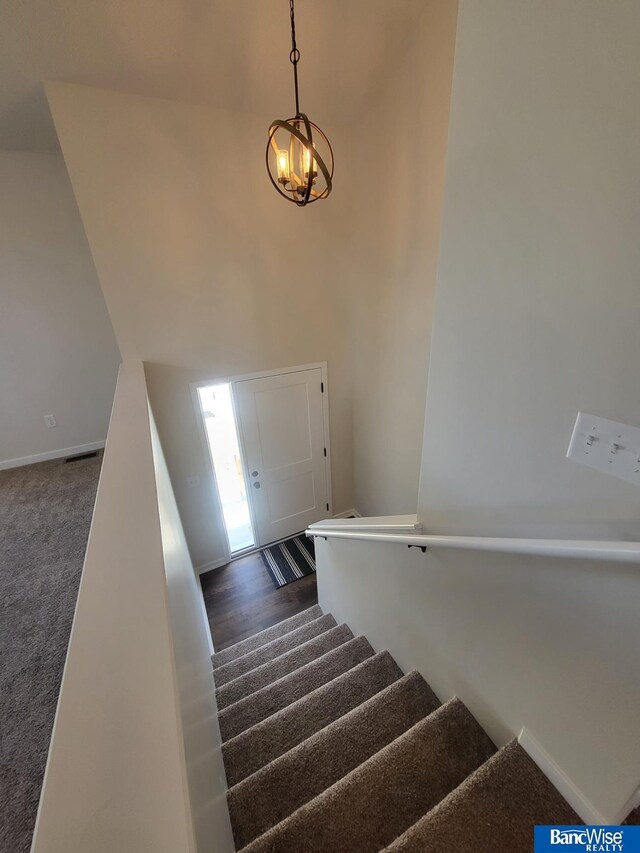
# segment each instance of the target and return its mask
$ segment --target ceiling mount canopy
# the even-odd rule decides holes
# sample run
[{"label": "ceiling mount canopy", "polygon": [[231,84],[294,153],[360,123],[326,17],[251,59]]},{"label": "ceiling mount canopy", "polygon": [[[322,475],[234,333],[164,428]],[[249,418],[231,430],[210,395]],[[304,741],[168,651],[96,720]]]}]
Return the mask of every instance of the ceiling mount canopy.
[{"label": "ceiling mount canopy", "polygon": [[290,0],[290,9],[292,46],[289,57],[294,73],[295,117],[275,120],[270,125],[266,153],[267,170],[272,184],[283,197],[301,207],[328,196],[331,192],[334,165],[333,152],[328,139],[319,127],[300,111],[297,66],[301,55],[296,45],[294,0]]}]

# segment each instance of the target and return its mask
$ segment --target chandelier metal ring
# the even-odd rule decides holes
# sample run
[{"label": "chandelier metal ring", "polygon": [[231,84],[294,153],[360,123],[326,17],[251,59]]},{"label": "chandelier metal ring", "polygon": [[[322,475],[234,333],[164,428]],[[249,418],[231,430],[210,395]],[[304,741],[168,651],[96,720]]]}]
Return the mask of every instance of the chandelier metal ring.
[{"label": "chandelier metal ring", "polygon": [[[271,181],[276,190],[289,201],[301,206],[328,196],[332,188],[333,166],[333,152],[329,141],[320,128],[308,119],[306,114],[301,113],[294,117],[284,120],[277,119],[270,125],[266,153],[267,170]],[[279,128],[283,129],[298,140],[306,149],[313,152],[312,160],[318,167],[322,174],[325,181],[325,188],[319,193],[314,191],[312,181],[307,181],[304,197],[300,198],[293,197],[282,190],[278,185],[271,172],[269,161],[269,154],[272,149],[278,157],[279,150],[274,141],[275,134]],[[314,146],[312,127],[318,132],[327,146],[330,158],[330,167],[328,167],[320,154]],[[304,123],[306,136],[292,123],[300,120]]]}]

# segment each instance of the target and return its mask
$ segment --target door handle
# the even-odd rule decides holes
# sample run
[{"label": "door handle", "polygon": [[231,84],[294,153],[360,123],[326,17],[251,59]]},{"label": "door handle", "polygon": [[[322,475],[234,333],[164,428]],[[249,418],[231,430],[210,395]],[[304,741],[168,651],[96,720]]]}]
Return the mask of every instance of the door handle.
[{"label": "door handle", "polygon": [[257,489],[260,489],[261,485],[259,481],[255,481],[253,484],[253,487]]}]

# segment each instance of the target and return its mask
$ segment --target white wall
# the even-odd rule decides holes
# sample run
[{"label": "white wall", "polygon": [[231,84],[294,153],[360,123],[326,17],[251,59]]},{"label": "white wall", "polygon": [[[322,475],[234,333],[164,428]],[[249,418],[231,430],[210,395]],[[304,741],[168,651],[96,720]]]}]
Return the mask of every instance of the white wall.
[{"label": "white wall", "polygon": [[420,499],[420,520],[438,532],[640,538],[640,489],[564,459],[578,409],[640,427],[639,363],[640,177],[640,5],[634,0],[564,0],[560,3],[519,0],[464,0],[460,7],[449,142],[445,202],[425,428]]},{"label": "white wall", "polygon": [[428,358],[440,228],[457,6],[456,0],[428,0],[411,39],[389,63],[371,112],[351,128],[352,163],[357,164],[352,179],[356,201],[353,238],[348,266],[352,300],[350,334],[354,371],[353,395],[355,507],[366,515],[416,512],[424,418]]},{"label": "white wall", "polygon": [[[270,116],[247,116],[212,109],[61,84],[48,86],[49,100],[103,291],[123,356],[145,359],[149,391],[194,564],[199,566],[224,556],[207,456],[198,431],[189,382],[328,360],[334,512],[352,508],[350,374],[348,365],[344,278],[347,238],[343,232],[348,210],[348,181],[338,182],[330,199],[301,211],[276,196],[264,170],[264,149]],[[344,164],[341,130],[331,127],[337,162]],[[201,487],[187,489],[187,476],[200,475]]]},{"label": "white wall", "polygon": [[[120,357],[62,157],[0,150],[0,295],[0,467],[7,467],[84,449],[85,445],[99,444],[105,440]],[[58,426],[48,430],[42,416],[54,413]]]},{"label": "white wall", "polygon": [[201,606],[193,591],[193,576],[157,440],[153,437],[142,363],[127,362],[121,368],[56,716],[32,847],[33,853],[140,851],[151,853],[229,853],[234,849],[225,801],[211,672]]},{"label": "white wall", "polygon": [[443,702],[455,695],[462,699],[499,747],[518,735],[524,725],[574,784],[574,804],[587,822],[619,823],[630,809],[630,799],[640,784],[640,740],[637,735],[640,706],[640,660],[638,656],[638,590],[640,566],[471,552],[409,550],[403,545],[316,539],[319,604],[339,620],[348,622],[354,633],[365,633],[376,651],[388,648],[405,672],[418,668]]},{"label": "white wall", "polygon": [[[640,66],[636,57],[640,34],[640,6],[635,2],[492,0],[460,0],[444,208],[425,423],[418,516],[428,531],[470,534],[640,539],[640,490],[564,459],[578,409],[640,425],[639,364],[640,268]],[[638,567],[463,553],[421,555],[403,548],[319,543],[319,601],[397,656],[402,666],[418,666],[443,699],[456,692],[500,743],[526,725],[588,799],[595,812],[615,822],[640,783],[639,711],[640,579]]]}]

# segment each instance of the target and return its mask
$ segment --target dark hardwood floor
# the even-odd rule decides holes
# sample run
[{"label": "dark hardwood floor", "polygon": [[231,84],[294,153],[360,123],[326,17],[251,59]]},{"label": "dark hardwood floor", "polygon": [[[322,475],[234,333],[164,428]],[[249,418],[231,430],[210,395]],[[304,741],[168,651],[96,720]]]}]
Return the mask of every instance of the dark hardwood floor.
[{"label": "dark hardwood floor", "polygon": [[220,651],[235,643],[306,609],[317,603],[316,574],[312,574],[278,589],[275,588],[258,552],[239,559],[224,566],[201,575],[201,583],[215,650]]}]

